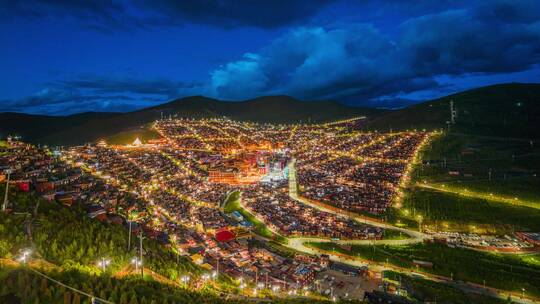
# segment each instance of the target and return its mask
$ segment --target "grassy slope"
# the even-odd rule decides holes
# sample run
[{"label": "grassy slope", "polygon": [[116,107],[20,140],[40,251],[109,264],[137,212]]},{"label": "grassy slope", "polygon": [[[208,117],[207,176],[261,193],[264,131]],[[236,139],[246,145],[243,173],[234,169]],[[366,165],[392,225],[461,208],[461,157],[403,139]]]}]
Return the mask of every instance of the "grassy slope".
[{"label": "grassy slope", "polygon": [[[20,193],[12,193],[11,202],[15,202],[15,213],[10,215],[0,214],[0,257],[13,257],[21,248],[34,247],[35,255],[55,264],[91,273],[96,273],[95,262],[102,257],[110,257],[113,261],[109,270],[114,272],[130,261],[135,254],[133,245],[131,253],[126,250],[128,237],[126,229],[120,226],[98,222],[89,218],[81,206],[77,205],[68,208],[54,202],[41,201],[37,215],[33,217],[32,234],[32,242],[27,237],[25,227],[26,213],[32,211],[36,201],[41,199],[32,194]],[[146,265],[155,271],[169,278],[174,279],[185,273],[201,273],[200,269],[185,258],[181,257],[178,264],[174,253],[152,240],[147,239],[144,245],[146,252]]]},{"label": "grassy slope", "polygon": [[401,110],[393,111],[379,117],[375,117],[367,126],[368,129],[388,130],[409,129],[433,129],[446,128],[446,123],[449,119],[450,108],[449,104],[452,99],[458,111],[457,124],[452,128],[453,132],[476,134],[505,137],[534,138],[540,138],[540,84],[504,84],[480,88],[452,95],[442,98],[411,106]]},{"label": "grassy slope", "polygon": [[540,231],[540,210],[527,207],[515,206],[503,203],[490,202],[482,199],[470,198],[448,193],[444,193],[427,189],[416,188],[407,192],[403,201],[403,207],[400,211],[392,209],[391,220],[414,221],[417,215],[421,215],[423,219],[423,227],[436,230],[451,231],[503,234],[509,234],[515,231]]},{"label": "grassy slope", "polygon": [[[540,177],[534,176],[540,168],[540,145],[532,145],[527,141],[514,141],[496,140],[487,138],[449,134],[431,143],[431,148],[426,149],[423,158],[433,164],[423,168],[419,173],[418,179],[427,181],[428,183],[448,186],[486,193],[494,193],[511,198],[515,197],[540,204]],[[473,146],[475,153],[464,155],[460,153],[468,148]],[[461,176],[450,176],[448,171],[456,171],[462,173]],[[463,173],[472,174],[466,178]],[[447,161],[446,166],[442,163],[443,159]],[[491,170],[491,180],[488,179]]]},{"label": "grassy slope", "polygon": [[108,144],[112,144],[123,145],[132,143],[138,138],[143,142],[147,142],[148,140],[160,138],[159,133],[153,129],[152,130],[151,124],[147,124],[147,125],[118,133],[104,138]]},{"label": "grassy slope", "polygon": [[[427,182],[427,184],[451,190],[456,189],[462,191],[466,190],[471,194],[492,194],[496,197],[512,198],[516,197],[534,207],[540,203],[540,177],[534,175],[540,166],[540,147],[532,146],[526,141],[515,141],[495,140],[481,137],[450,134],[438,138],[423,150],[422,158],[431,164],[418,167],[412,174],[413,182]],[[510,233],[514,230],[540,231],[540,209],[520,205],[520,201],[511,201],[514,203],[492,201],[479,197],[472,197],[420,188],[413,186],[405,191],[404,206],[402,210],[390,209],[390,219],[394,221],[398,220],[415,225],[415,215],[421,214],[429,228],[456,231],[465,231],[484,232],[501,234]],[[476,151],[469,155],[462,155],[461,150],[472,146]],[[461,176],[450,176],[448,171],[459,171]],[[492,170],[492,180],[488,179],[488,170]],[[463,173],[473,174],[466,178]],[[446,166],[443,164],[446,157]],[[512,155],[516,156],[513,160]]]}]

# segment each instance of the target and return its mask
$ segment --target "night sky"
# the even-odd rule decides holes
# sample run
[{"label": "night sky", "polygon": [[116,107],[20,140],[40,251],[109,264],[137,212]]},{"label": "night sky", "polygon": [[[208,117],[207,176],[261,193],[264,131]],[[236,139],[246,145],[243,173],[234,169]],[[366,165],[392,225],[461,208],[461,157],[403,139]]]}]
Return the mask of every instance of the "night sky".
[{"label": "night sky", "polygon": [[10,111],[57,115],[89,111],[128,111],[191,95],[202,95],[227,100],[242,100],[264,95],[289,95],[306,100],[332,99],[350,104],[393,108],[484,85],[507,82],[540,82],[540,0],[476,1],[423,0],[367,1],[272,0],[220,1],[205,0],[189,1],[118,1],[80,0],[64,1],[0,0],[0,111]]}]

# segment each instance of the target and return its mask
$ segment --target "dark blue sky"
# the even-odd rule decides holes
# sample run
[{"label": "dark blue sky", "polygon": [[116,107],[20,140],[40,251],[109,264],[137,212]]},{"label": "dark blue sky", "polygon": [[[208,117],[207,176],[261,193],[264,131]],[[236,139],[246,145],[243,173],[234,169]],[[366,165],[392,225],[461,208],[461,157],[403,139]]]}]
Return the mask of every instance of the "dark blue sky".
[{"label": "dark blue sky", "polygon": [[420,101],[479,86],[504,82],[540,82],[540,0],[452,1],[448,0],[332,1],[307,0],[235,1],[204,0],[192,1],[104,1],[0,0],[0,110],[59,115],[88,111],[128,111],[190,95],[202,95],[229,100],[241,100],[263,95],[287,94],[305,100],[333,99],[353,104],[392,107]]}]

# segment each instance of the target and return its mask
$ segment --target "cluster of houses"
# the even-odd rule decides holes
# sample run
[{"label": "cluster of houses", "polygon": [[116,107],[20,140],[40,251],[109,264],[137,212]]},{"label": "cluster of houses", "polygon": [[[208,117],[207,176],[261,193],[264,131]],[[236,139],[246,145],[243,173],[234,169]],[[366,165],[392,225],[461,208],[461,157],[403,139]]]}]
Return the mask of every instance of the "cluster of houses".
[{"label": "cluster of houses", "polygon": [[377,214],[385,212],[392,202],[397,193],[400,184],[405,177],[408,165],[423,142],[428,138],[429,134],[424,132],[407,132],[383,135],[375,133],[346,137],[331,136],[325,139],[326,144],[316,149],[307,148],[301,153],[297,155],[298,181],[304,197],[329,204],[344,210],[355,212],[367,212]]}]

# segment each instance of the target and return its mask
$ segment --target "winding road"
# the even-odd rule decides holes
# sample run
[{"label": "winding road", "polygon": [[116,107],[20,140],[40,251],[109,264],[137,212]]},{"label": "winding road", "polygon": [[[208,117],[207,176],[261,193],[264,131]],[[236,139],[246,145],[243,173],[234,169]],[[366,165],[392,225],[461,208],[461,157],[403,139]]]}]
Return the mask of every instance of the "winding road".
[{"label": "winding road", "polygon": [[[387,264],[376,263],[333,252],[324,251],[306,246],[305,243],[312,242],[330,242],[338,244],[377,245],[408,245],[422,242],[430,237],[428,235],[418,231],[399,227],[374,219],[349,212],[343,211],[321,203],[317,203],[298,196],[298,192],[295,165],[296,161],[294,157],[288,165],[289,179],[289,196],[293,199],[303,204],[310,206],[319,210],[352,219],[360,223],[401,232],[409,236],[407,239],[385,240],[331,240],[326,238],[306,237],[289,237],[288,242],[285,246],[303,253],[314,255],[327,254],[331,260],[355,266],[367,266],[376,271],[391,270],[410,275],[419,274],[412,270]],[[520,298],[517,294],[502,290],[488,287],[473,283],[456,281],[451,278],[427,273],[422,273],[423,276],[433,281],[448,284],[463,291],[481,294],[505,300],[511,296],[513,301],[519,303],[538,303],[536,299]]]},{"label": "winding road", "polygon": [[[301,203],[322,211],[351,219],[363,224],[398,231],[409,236],[407,239],[385,240],[345,240],[331,241],[335,243],[365,245],[408,245],[422,242],[429,237],[428,235],[418,231],[399,227],[374,219],[349,212],[343,211],[323,204],[319,204],[303,198],[298,195],[295,164],[297,160],[293,159],[288,165],[289,179],[289,196],[293,199]],[[291,238],[289,245],[294,246],[295,249],[304,247],[306,247],[300,244],[303,242],[330,242],[331,240],[323,238],[298,237],[300,238]],[[299,249],[297,250],[304,251]]]}]

